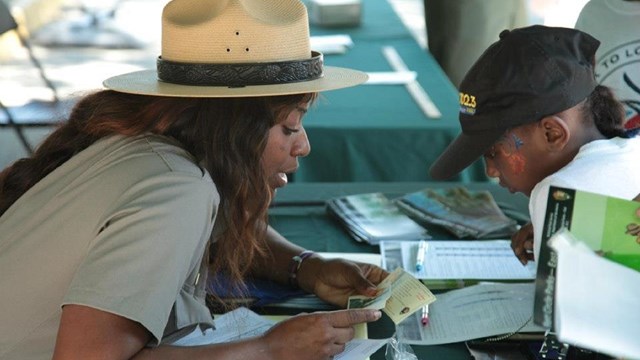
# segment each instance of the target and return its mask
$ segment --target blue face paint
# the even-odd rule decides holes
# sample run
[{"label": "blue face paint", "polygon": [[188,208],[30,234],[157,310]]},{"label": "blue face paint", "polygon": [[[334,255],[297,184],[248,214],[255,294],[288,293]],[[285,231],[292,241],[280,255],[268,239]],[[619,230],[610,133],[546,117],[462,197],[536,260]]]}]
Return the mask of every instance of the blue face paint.
[{"label": "blue face paint", "polygon": [[524,145],[524,142],[518,136],[518,135],[512,132],[511,135],[516,151],[517,150],[522,146]]}]

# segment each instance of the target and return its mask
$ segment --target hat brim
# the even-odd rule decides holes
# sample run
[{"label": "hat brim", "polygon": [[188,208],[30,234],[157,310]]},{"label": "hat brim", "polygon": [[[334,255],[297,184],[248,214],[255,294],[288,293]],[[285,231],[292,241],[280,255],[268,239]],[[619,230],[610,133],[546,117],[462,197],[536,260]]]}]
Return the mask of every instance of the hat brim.
[{"label": "hat brim", "polygon": [[462,133],[452,142],[447,147],[431,166],[429,170],[429,176],[436,180],[446,180],[458,174],[463,170],[481,157],[504,133],[504,129],[497,129],[471,135]]},{"label": "hat brim", "polygon": [[120,92],[143,95],[178,97],[239,97],[284,95],[326,91],[355,86],[367,82],[368,76],[365,72],[344,68],[324,66],[323,77],[314,80],[274,85],[258,85],[239,87],[209,86],[196,86],[175,84],[159,81],[155,70],[146,70],[128,73],[112,77],[104,81],[103,85],[109,89]]}]

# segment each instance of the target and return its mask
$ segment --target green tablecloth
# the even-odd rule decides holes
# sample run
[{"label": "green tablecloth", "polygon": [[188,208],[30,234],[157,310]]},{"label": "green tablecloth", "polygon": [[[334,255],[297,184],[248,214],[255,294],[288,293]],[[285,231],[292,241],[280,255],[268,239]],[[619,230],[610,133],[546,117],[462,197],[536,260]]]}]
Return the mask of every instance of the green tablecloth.
[{"label": "green tablecloth", "polygon": [[[362,22],[359,27],[331,29],[312,26],[311,35],[349,34],[356,45],[343,55],[325,55],[325,65],[349,67],[369,72],[381,72],[394,71],[381,50],[386,46],[393,46],[408,68],[417,73],[417,80],[443,115],[439,118],[429,118],[421,110],[404,85],[364,85],[353,88],[324,92],[316,107],[307,115],[304,124],[311,143],[311,152],[309,156],[300,160],[301,166],[293,178],[295,182],[400,181],[429,181],[428,168],[438,155],[459,134],[457,91],[432,57],[419,46],[386,0],[363,0],[362,5]],[[477,162],[460,176],[451,180],[464,181],[486,181],[482,163]]]},{"label": "green tablecloth", "polygon": [[[270,222],[273,227],[291,241],[311,250],[325,252],[366,252],[379,253],[379,247],[355,241],[342,229],[338,223],[327,215],[324,206],[324,200],[334,197],[360,193],[381,192],[393,197],[426,188],[443,188],[462,185],[462,183],[448,182],[444,183],[412,182],[392,183],[369,182],[361,183],[352,182],[348,183],[293,183],[279,190],[270,210]],[[498,204],[506,214],[522,222],[528,221],[528,199],[520,194],[514,195],[490,182],[467,183],[463,185],[472,190],[489,190]],[[469,354],[463,342],[436,346],[412,346],[419,359],[469,359]],[[379,321],[368,325],[369,338],[384,338],[392,336],[395,330],[394,325],[386,316]],[[429,227],[429,232],[436,238],[451,238],[444,231]],[[384,360],[384,348],[372,355],[373,360]]]}]

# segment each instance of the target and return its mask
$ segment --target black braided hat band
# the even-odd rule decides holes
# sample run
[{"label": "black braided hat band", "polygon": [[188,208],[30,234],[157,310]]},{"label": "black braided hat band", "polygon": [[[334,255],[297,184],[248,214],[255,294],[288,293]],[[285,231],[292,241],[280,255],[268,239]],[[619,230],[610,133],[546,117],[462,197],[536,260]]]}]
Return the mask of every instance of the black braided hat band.
[{"label": "black braided hat band", "polygon": [[159,57],[157,61],[157,72],[159,81],[184,85],[242,87],[256,85],[268,85],[292,83],[314,80],[323,77],[323,54],[313,51],[311,59],[275,62],[251,63],[221,64],[186,63],[167,61]]}]

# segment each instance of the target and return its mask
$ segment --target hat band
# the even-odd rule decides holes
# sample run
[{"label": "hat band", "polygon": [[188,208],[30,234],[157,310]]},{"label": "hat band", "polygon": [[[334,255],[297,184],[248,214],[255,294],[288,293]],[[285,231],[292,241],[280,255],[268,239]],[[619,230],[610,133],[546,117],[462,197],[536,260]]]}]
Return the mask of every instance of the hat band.
[{"label": "hat band", "polygon": [[314,80],[323,77],[323,54],[313,51],[311,59],[276,62],[224,64],[187,63],[167,61],[159,57],[157,61],[157,74],[160,81],[184,85],[241,87],[255,85],[267,85],[293,83]]}]

